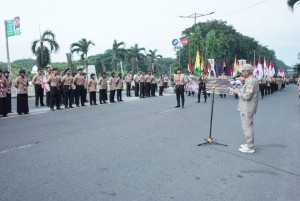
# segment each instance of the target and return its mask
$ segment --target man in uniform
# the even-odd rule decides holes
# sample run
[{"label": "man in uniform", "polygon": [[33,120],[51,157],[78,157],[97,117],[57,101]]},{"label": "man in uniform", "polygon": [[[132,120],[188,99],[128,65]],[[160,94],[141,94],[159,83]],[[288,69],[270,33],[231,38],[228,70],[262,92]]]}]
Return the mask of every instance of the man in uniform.
[{"label": "man in uniform", "polygon": [[159,96],[163,96],[164,86],[165,86],[164,79],[164,75],[161,75],[158,81],[159,85]]},{"label": "man in uniform", "polygon": [[77,74],[74,79],[74,83],[76,86],[76,93],[75,102],[77,107],[81,107],[79,105],[79,97],[81,101],[81,106],[86,106],[85,103],[84,94],[84,90],[85,76],[84,78],[82,70],[81,68],[77,70]]},{"label": "man in uniform", "polygon": [[6,117],[8,113],[8,110],[6,102],[6,90],[5,92],[6,86],[6,80],[4,76],[3,77],[3,72],[0,68],[0,115],[3,115],[3,117]]},{"label": "man in uniform", "polygon": [[40,102],[40,106],[45,106],[43,100],[44,92],[44,88],[43,90],[41,83],[42,85],[43,80],[42,75],[42,71],[40,68],[37,70],[37,74],[33,77],[32,82],[33,85],[34,83],[35,95],[35,106],[38,107],[38,103]]},{"label": "man in uniform", "polygon": [[182,105],[181,103],[182,108],[184,108],[184,104],[185,100],[184,95],[184,87],[185,85],[188,81],[185,75],[180,73],[182,72],[181,71],[179,67],[176,71],[176,75],[174,75],[174,82],[176,94],[177,106],[175,106],[175,108],[179,108],[180,106],[180,96]]},{"label": "man in uniform", "polygon": [[143,71],[139,77],[140,88],[139,86],[140,90],[140,95],[139,93],[140,97],[141,98],[145,98],[145,79],[146,81],[145,77],[145,73]]},{"label": "man in uniform", "polygon": [[116,88],[116,84],[115,73],[113,72],[112,71],[111,76],[108,81],[108,83],[110,87],[110,103],[116,103],[116,101],[114,100]]},{"label": "man in uniform", "polygon": [[[48,80],[48,79],[51,75],[51,66],[47,66],[46,69],[46,74],[45,72],[46,80]],[[50,105],[50,89],[47,93],[46,91],[46,104],[48,108]]]},{"label": "man in uniform", "polygon": [[88,83],[90,98],[90,105],[99,105],[96,102],[96,96],[97,86],[97,82],[95,78],[95,74],[93,72],[90,76],[90,81],[89,79]]},{"label": "man in uniform", "polygon": [[242,71],[242,75],[245,79],[245,83],[243,87],[240,91],[236,88],[233,92],[234,94],[238,94],[239,98],[238,110],[240,111],[242,126],[243,131],[246,139],[246,144],[242,144],[239,149],[240,152],[245,153],[254,153],[255,151],[254,136],[253,119],[255,112],[256,114],[257,109],[259,94],[259,83],[257,79],[253,76],[253,66],[249,64],[245,64],[241,69]]},{"label": "man in uniform", "polygon": [[87,91],[88,87],[88,84],[87,75],[84,71],[83,73],[84,79],[84,94],[83,98],[84,96],[84,101],[87,102],[88,102],[87,97],[88,89]]},{"label": "man in uniform", "polygon": [[60,107],[61,102],[59,92],[59,77],[57,75],[57,68],[53,68],[52,73],[52,74],[48,79],[47,81],[50,87],[50,108],[53,112],[54,110],[54,103],[55,103],[57,110],[63,110]]},{"label": "man in uniform", "polygon": [[157,82],[156,75],[154,72],[153,75],[150,77],[152,77],[151,82],[151,96],[154,97],[156,96],[155,93],[157,86]]},{"label": "man in uniform", "polygon": [[126,85],[126,93],[127,97],[131,97],[131,85],[132,79],[131,72],[130,72],[126,75],[125,79]]},{"label": "man in uniform", "polygon": [[116,81],[117,98],[117,100],[118,102],[123,101],[122,98],[123,82],[122,73],[119,73],[119,75]]},{"label": "man in uniform", "polygon": [[106,87],[107,87],[106,77],[105,73],[102,73],[100,78],[98,82],[99,88],[99,96],[100,104],[105,104],[107,99],[106,97],[107,97]]},{"label": "man in uniform", "polygon": [[207,98],[206,87],[207,79],[206,77],[202,75],[199,79],[199,83],[198,94],[198,99],[197,103],[201,103],[200,102],[201,91],[203,93],[205,102],[203,103],[206,103]]},{"label": "man in uniform", "polygon": [[164,76],[164,88],[168,88],[168,78],[166,74]]},{"label": "man in uniform", "polygon": [[135,97],[139,97],[139,82],[140,72],[139,72],[134,76],[135,88]]},{"label": "man in uniform", "polygon": [[26,71],[22,69],[22,70],[19,71],[19,75],[16,80],[15,82],[15,86],[17,89],[17,112],[20,116],[23,112],[25,114],[29,114],[28,97],[28,88],[29,84],[28,81],[25,76],[26,72]]},{"label": "man in uniform", "polygon": [[12,113],[11,98],[11,92],[12,82],[9,76],[10,74],[11,73],[7,70],[4,71],[4,76],[6,80],[6,101],[7,109],[8,113]]},{"label": "man in uniform", "polygon": [[259,82],[259,89],[261,93],[261,97],[263,100],[265,91],[266,85],[266,79],[264,75]]},{"label": "man in uniform", "polygon": [[73,95],[72,91],[73,85],[73,76],[72,78],[70,70],[69,68],[65,70],[65,74],[62,78],[61,80],[63,87],[63,102],[65,106],[65,109],[72,108],[73,108],[72,103],[73,105]]},{"label": "man in uniform", "polygon": [[145,95],[146,97],[150,97],[151,83],[152,78],[151,73],[152,72],[148,72],[148,73],[145,77]]}]

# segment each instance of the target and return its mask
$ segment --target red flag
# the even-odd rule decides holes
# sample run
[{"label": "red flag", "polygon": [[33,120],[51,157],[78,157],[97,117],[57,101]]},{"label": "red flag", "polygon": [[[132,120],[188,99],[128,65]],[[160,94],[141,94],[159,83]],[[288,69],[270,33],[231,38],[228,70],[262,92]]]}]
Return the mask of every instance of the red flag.
[{"label": "red flag", "polygon": [[191,75],[193,75],[193,67],[191,62],[189,58],[188,63],[188,70]]}]

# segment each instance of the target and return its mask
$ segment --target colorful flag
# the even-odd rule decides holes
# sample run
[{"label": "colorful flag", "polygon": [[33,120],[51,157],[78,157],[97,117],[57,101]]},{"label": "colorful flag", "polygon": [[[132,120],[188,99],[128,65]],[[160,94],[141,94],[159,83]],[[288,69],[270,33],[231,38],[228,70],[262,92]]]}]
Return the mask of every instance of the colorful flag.
[{"label": "colorful flag", "polygon": [[208,59],[209,65],[209,76],[211,76],[211,70],[215,76],[216,75],[215,68],[215,63],[214,59]]},{"label": "colorful flag", "polygon": [[237,60],[235,56],[233,71],[233,76],[236,76],[238,71],[239,71],[239,67],[240,69],[239,64]]},{"label": "colorful flag", "polygon": [[193,75],[193,67],[191,62],[189,58],[188,62],[187,66],[188,64],[188,70],[191,75]]},{"label": "colorful flag", "polygon": [[205,63],[202,55],[202,59],[200,69],[202,73],[204,71],[204,67]]},{"label": "colorful flag", "polygon": [[200,77],[201,73],[200,66],[201,66],[200,61],[200,54],[198,49],[197,51],[196,59],[195,63],[194,68],[195,66],[194,74],[196,77]]},{"label": "colorful flag", "polygon": [[269,77],[269,73],[267,63],[265,57],[264,60],[264,67],[263,65],[264,72],[264,76]]},{"label": "colorful flag", "polygon": [[270,73],[269,71],[270,77],[272,77],[276,74],[273,62],[271,61],[270,60],[269,69]]},{"label": "colorful flag", "polygon": [[261,79],[263,76],[263,69],[260,57],[258,59],[257,71],[258,73],[258,79]]}]

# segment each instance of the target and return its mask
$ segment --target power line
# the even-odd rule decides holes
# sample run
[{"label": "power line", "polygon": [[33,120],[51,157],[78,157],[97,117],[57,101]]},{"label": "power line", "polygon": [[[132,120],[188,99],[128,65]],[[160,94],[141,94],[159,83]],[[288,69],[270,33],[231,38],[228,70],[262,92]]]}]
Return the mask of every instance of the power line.
[{"label": "power line", "polygon": [[217,17],[222,17],[234,14],[248,9],[254,7],[267,1],[268,0],[263,0],[263,1],[253,4],[250,5],[245,7],[238,10],[233,11],[220,16]]}]

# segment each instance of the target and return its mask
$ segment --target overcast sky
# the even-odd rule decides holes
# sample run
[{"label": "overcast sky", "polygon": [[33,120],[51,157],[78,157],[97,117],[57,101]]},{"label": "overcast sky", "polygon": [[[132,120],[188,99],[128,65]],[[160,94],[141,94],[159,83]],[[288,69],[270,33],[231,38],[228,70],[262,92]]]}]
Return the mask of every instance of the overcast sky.
[{"label": "overcast sky", "polygon": [[[97,44],[90,49],[90,55],[101,53],[112,47],[113,40],[124,41],[128,49],[136,43],[147,49],[157,49],[158,53],[166,57],[176,57],[171,43],[172,39],[179,38],[183,30],[193,25],[194,20],[179,18],[178,16],[184,16],[196,13],[203,14],[214,12],[216,14],[196,19],[202,22],[214,19],[226,21],[242,34],[255,38],[261,44],[275,50],[277,58],[282,60],[289,65],[293,65],[297,62],[297,54],[300,50],[300,4],[293,13],[287,8],[286,0],[174,0],[153,0],[149,1],[139,0],[86,0],[82,1],[76,0],[53,0],[49,1],[39,0],[7,0],[1,2],[0,11],[0,19],[3,23],[0,27],[0,61],[7,62],[6,52],[4,20],[20,16],[22,35],[9,37],[10,59],[15,60],[25,58],[35,58],[32,54],[30,49],[32,41],[39,38],[39,28],[43,31],[47,29],[52,30],[56,35],[61,50],[57,53],[52,55],[52,61],[66,61],[66,54],[69,50],[70,44],[84,38],[91,40]],[[73,59],[80,59],[76,55]]]}]

